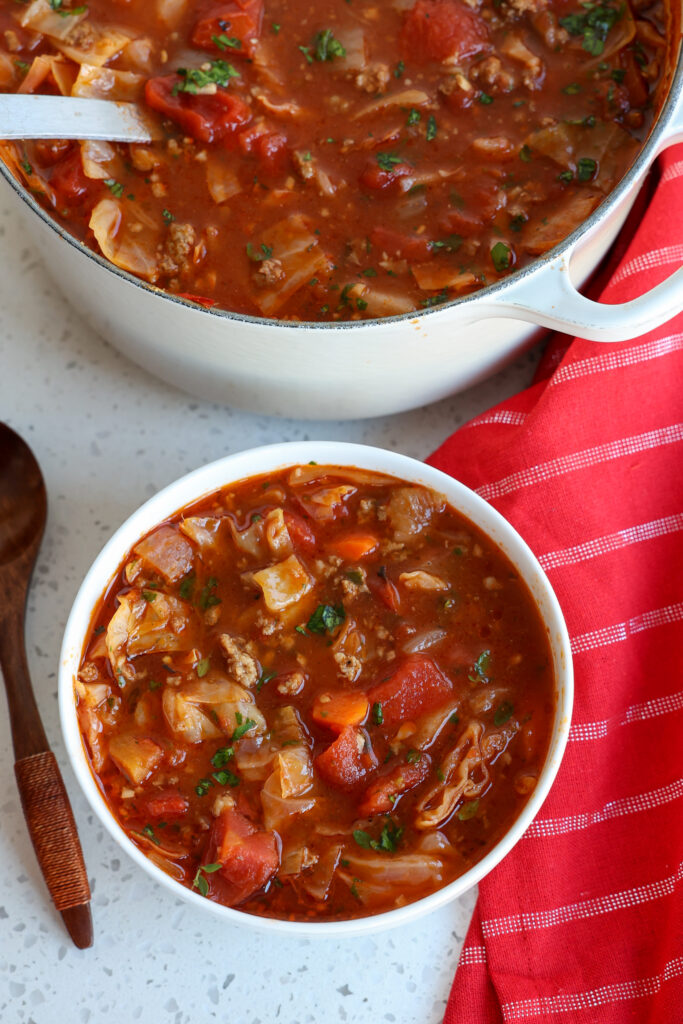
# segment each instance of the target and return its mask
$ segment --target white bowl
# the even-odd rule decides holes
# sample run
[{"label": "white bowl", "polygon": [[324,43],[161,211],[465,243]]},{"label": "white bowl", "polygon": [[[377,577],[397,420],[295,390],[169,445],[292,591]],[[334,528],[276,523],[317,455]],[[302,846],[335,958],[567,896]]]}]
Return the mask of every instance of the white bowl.
[{"label": "white bowl", "polygon": [[[522,538],[499,513],[471,490],[440,471],[401,454],[356,444],[312,441],[276,444],[231,455],[195,470],[163,489],[129,517],[100,552],[80,587],[67,622],[60,658],[59,679],[60,716],[67,751],[77,778],[95,813],[114,839],[137,864],[176,897],[180,896],[199,908],[219,914],[226,922],[292,936],[335,936],[365,933],[405,923],[449,902],[479,882],[513,848],[540,809],[559,768],[569,732],[573,698],[573,676],[570,643],[560,606],[540,565]],[[359,467],[386,473],[442,492],[451,505],[486,533],[510,559],[530,589],[545,623],[552,652],[556,689],[556,710],[548,755],[535,790],[515,822],[492,850],[466,873],[430,895],[400,908],[356,920],[327,922],[293,922],[260,917],[216,904],[174,881],[143,854],[127,836],[109,810],[89,766],[78,725],[74,697],[74,682],[95,606],[131,548],[145,534],[185,506],[235,481],[313,460],[319,463]]]}]

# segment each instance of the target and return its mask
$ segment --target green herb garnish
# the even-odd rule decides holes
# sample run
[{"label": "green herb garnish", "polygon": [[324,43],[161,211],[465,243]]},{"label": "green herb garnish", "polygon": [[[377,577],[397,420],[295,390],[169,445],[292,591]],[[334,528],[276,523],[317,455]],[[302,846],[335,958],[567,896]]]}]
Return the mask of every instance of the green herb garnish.
[{"label": "green herb garnish", "polygon": [[343,605],[341,603],[334,606],[330,605],[319,605],[311,616],[307,624],[308,630],[313,633],[322,634],[325,632],[331,633],[336,629],[344,622],[346,615]]},{"label": "green herb garnish", "polygon": [[511,266],[512,260],[512,254],[510,248],[502,242],[498,242],[491,248],[491,257],[495,268],[498,272],[502,272],[506,270]]},{"label": "green herb garnish", "polygon": [[239,73],[231,64],[219,59],[210,62],[208,70],[188,68],[177,68],[177,73],[181,80],[173,86],[173,95],[183,92],[196,95],[199,91],[213,84],[219,87],[227,87],[231,78],[239,77]]},{"label": "green herb garnish", "polygon": [[477,798],[476,800],[464,803],[458,811],[456,816],[462,821],[467,821],[476,815],[480,801]]},{"label": "green herb garnish", "polygon": [[499,705],[494,714],[494,724],[498,726],[502,725],[509,720],[514,712],[514,705],[506,700]]}]

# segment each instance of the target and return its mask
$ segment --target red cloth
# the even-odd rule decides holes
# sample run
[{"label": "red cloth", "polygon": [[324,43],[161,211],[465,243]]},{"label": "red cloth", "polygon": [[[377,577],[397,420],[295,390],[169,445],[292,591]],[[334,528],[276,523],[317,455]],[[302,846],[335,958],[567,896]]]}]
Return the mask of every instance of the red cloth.
[{"label": "red cloth", "polygon": [[[535,385],[459,429],[428,461],[477,490],[513,523],[540,559],[563,607],[574,652],[576,695],[569,743],[557,780],[541,811],[516,848],[483,882],[446,1011],[445,1024],[590,1024],[683,1023],[683,468],[683,315],[634,342],[607,345],[557,338],[546,354]],[[615,303],[636,296],[674,271],[683,259],[683,146],[662,156],[656,192],[601,298]]]}]

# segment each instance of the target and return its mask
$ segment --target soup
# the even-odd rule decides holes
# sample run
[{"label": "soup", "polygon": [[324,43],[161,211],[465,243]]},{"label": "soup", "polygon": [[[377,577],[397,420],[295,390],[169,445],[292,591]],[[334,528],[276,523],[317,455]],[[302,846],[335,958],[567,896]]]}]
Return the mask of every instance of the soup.
[{"label": "soup", "polygon": [[4,158],[14,173],[63,226],[117,266],[161,288],[209,306],[273,318],[318,321],[383,317],[428,308],[490,284],[552,248],[588,217],[624,174],[649,130],[660,96],[670,24],[661,0],[575,3],[570,0],[322,0],[314,5],[295,0],[132,0],[128,3],[0,0],[0,89],[136,101],[160,121],[164,141],[136,146],[53,141],[4,146]]},{"label": "soup", "polygon": [[177,513],[133,547],[94,614],[75,688],[78,718],[91,766],[108,806],[131,840],[159,867],[206,898],[254,914],[293,920],[339,920],[393,909],[433,892],[468,870],[488,852],[509,828],[533,791],[546,758],[555,708],[555,684],[547,632],[531,596],[511,562],[489,539],[431,490],[365,471],[312,464],[238,482]]}]

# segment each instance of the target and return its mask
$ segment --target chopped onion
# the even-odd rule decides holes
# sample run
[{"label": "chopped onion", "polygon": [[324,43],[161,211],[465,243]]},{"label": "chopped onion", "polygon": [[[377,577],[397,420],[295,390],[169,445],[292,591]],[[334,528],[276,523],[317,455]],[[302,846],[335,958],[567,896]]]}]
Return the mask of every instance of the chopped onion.
[{"label": "chopped onion", "polygon": [[395,106],[408,108],[422,106],[430,103],[430,96],[425,91],[414,89],[408,89],[400,92],[383,96],[362,108],[353,115],[352,120],[357,120],[378,111],[382,111]]},{"label": "chopped onion", "polygon": [[413,636],[403,644],[401,649],[406,653],[414,653],[426,650],[434,646],[447,636],[447,632],[442,629],[430,629],[418,633]]}]

